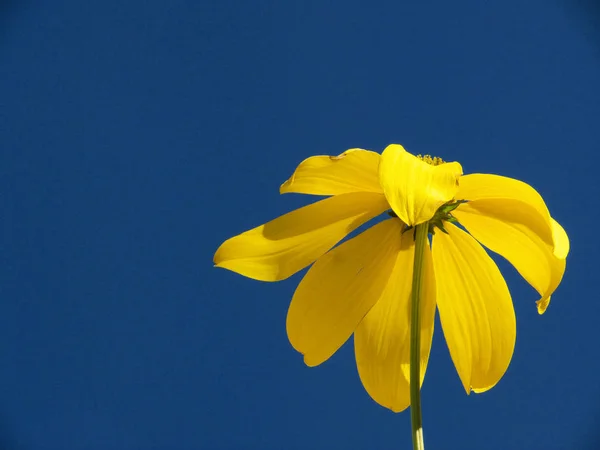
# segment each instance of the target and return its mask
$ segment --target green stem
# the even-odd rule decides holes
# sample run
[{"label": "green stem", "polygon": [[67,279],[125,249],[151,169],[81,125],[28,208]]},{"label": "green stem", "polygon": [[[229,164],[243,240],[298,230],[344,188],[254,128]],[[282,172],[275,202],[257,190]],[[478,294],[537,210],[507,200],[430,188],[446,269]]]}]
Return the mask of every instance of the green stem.
[{"label": "green stem", "polygon": [[410,401],[413,450],[424,450],[423,434],[420,397],[420,343],[421,331],[420,304],[423,281],[424,253],[426,243],[428,242],[428,223],[424,223],[416,226],[415,249],[412,286],[411,303],[410,357]]}]

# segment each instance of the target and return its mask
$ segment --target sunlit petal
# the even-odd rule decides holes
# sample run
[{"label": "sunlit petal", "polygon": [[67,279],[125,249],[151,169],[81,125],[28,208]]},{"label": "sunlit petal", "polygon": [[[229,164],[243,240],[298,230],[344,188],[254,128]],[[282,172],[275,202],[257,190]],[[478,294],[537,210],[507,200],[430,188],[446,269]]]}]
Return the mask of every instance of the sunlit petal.
[{"label": "sunlit petal", "polygon": [[494,386],[500,379],[508,367],[513,353],[516,336],[516,324],[513,306],[507,286],[497,266],[475,239],[454,225],[446,223],[448,234],[437,232],[434,237],[432,247],[434,269],[437,287],[436,296],[443,331],[452,359],[466,391],[484,392]]},{"label": "sunlit petal", "polygon": [[[362,383],[369,394],[376,402],[396,412],[406,409],[410,403],[409,381],[410,377],[410,358],[411,294],[414,252],[415,245],[412,231],[402,234],[402,243],[387,285],[377,302],[361,322],[355,333],[355,351],[358,370]],[[421,354],[420,358],[421,384],[424,378],[430,351],[434,326],[435,304],[435,282],[430,250],[428,244],[425,248],[425,258],[424,283],[421,301]]]},{"label": "sunlit petal", "polygon": [[312,263],[352,231],[367,221],[383,212],[389,207],[383,194],[369,193],[351,193],[328,198],[291,212],[260,226],[225,241],[216,252],[214,260],[216,266],[228,269],[250,278],[265,281],[277,281],[287,278]]},{"label": "sunlit petal", "polygon": [[430,165],[404,150],[403,146],[394,144],[387,147],[382,154],[379,169],[379,179],[384,192],[392,208],[399,218],[409,225],[416,225],[431,219],[441,205],[453,199],[458,189],[458,181],[462,173],[462,168],[458,162],[447,163],[436,166]]},{"label": "sunlit petal", "polygon": [[528,227],[531,231],[536,234],[545,242],[554,247],[553,232],[549,211],[543,199],[535,189],[522,181],[502,176],[487,174],[471,174],[461,177],[460,186],[456,199],[468,200],[471,207],[479,209],[484,214],[489,212],[510,222]]},{"label": "sunlit petal", "polygon": [[[550,297],[561,281],[565,268],[565,260],[554,256],[552,246],[546,243],[528,227],[512,221],[504,215],[497,216],[494,210],[481,210],[468,203],[461,206],[454,211],[454,215],[469,232],[474,237],[482,244],[494,252],[500,254],[510,262],[530,285],[542,296],[538,301],[538,312],[543,313],[549,304]],[[557,234],[563,229],[554,221],[557,227]]]},{"label": "sunlit petal", "polygon": [[569,239],[563,227],[553,218],[551,218],[552,231],[554,244],[554,254],[557,258],[565,260],[570,250],[570,244]]},{"label": "sunlit petal", "polygon": [[371,192],[382,193],[378,177],[378,170],[380,155],[375,152],[359,149],[351,149],[338,156],[315,156],[308,158],[298,165],[294,173],[280,188],[280,193],[298,193],[318,195],[335,195],[352,192]]},{"label": "sunlit petal", "polygon": [[537,310],[540,315],[544,313],[549,305],[551,299],[551,295],[558,286],[562,280],[566,267],[566,259],[555,259],[552,264],[552,278],[550,286],[547,293],[543,295],[540,299],[536,301]]},{"label": "sunlit petal", "polygon": [[289,339],[294,348],[304,355],[304,362],[310,366],[318,365],[326,360],[349,338],[365,315],[378,300],[386,286],[400,247],[401,223],[396,219],[389,219],[376,225],[332,250],[317,260],[300,283],[293,297],[287,316],[287,331]]}]

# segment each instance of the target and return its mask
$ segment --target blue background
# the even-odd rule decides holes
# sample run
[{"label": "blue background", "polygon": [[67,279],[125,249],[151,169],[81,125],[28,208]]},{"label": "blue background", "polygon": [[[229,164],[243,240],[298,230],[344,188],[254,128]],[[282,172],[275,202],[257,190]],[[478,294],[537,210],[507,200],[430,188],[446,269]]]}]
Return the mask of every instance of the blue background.
[{"label": "blue background", "polygon": [[600,357],[598,332],[598,152],[600,141],[600,24],[597,3],[553,0],[486,2],[479,1],[206,1],[4,2],[0,9],[0,443],[1,449],[409,449],[410,412],[395,414],[376,405],[362,388],[356,371],[351,341],[320,367],[308,369],[287,341],[284,316],[301,273],[279,284],[260,283],[211,266],[213,253],[223,240],[315,199],[291,195],[279,196],[278,187],[302,159],[315,154],[336,154],[355,146],[380,151],[390,143],[400,143],[414,153],[429,153],[461,162],[465,172],[497,173],[527,181],[539,190],[571,238],[566,276],[545,316],[537,316],[535,293],[506,262],[498,261],[511,287],[517,316],[518,339],[512,363],[502,381],[487,394],[466,396],[452,364],[438,323],[422,395],[427,449],[600,449]]}]

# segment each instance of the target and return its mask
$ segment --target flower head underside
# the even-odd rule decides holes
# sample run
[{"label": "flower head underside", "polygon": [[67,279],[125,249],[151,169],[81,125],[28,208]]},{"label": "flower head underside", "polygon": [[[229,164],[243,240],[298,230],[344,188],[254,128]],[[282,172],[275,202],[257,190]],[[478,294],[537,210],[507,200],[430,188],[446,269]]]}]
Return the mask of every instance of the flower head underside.
[{"label": "flower head underside", "polygon": [[[416,157],[399,145],[389,145],[382,154],[354,148],[336,157],[316,156],[304,160],[281,187],[280,192],[330,196],[227,240],[216,250],[215,265],[265,282],[282,280],[310,265],[292,298],[287,317],[287,332],[292,346],[302,354],[307,365],[314,366],[328,359],[353,333],[358,371],[364,386],[374,400],[394,411],[401,411],[409,405],[409,368],[410,290],[415,237],[407,230],[426,221],[429,225],[430,245],[425,248],[421,340],[421,381],[425,374],[433,332],[435,309],[439,311],[443,331],[455,367],[466,391],[484,392],[497,383],[510,363],[516,338],[516,323],[510,292],[498,268],[483,247],[506,258],[539,294],[538,313],[544,313],[564,273],[570,243],[565,231],[551,216],[542,197],[527,183],[498,175],[478,174],[463,175],[461,164],[428,156]],[[348,234],[371,219],[390,209],[390,217],[337,246]]]}]

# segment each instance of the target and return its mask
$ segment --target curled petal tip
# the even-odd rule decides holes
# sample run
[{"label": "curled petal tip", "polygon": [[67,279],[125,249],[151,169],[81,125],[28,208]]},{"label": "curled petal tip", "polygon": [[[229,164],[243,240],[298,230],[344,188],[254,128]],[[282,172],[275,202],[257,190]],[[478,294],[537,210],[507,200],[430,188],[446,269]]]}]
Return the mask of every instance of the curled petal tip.
[{"label": "curled petal tip", "polygon": [[539,315],[543,315],[548,307],[550,302],[551,297],[549,295],[547,298],[543,298],[537,301],[536,302],[537,310]]}]

